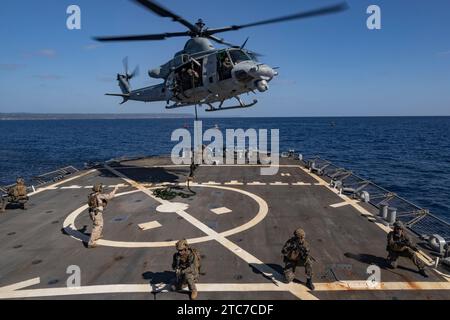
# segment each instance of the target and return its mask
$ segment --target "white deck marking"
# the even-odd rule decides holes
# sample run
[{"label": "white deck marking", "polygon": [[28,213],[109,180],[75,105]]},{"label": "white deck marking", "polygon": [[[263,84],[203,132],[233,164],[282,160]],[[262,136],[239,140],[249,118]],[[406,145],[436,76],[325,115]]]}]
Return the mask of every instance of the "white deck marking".
[{"label": "white deck marking", "polygon": [[272,186],[285,186],[289,185],[289,183],[285,183],[277,181],[269,184]]},{"label": "white deck marking", "polygon": [[[61,187],[58,189],[62,190],[80,189],[92,189],[93,187],[92,185],[86,186],[74,185],[69,186]],[[115,188],[116,186],[119,188],[124,188],[128,187],[127,185],[123,184],[116,184],[118,185],[114,185],[104,186],[104,188]],[[52,190],[57,190],[58,188],[57,187],[53,187]]]},{"label": "white deck marking", "polygon": [[435,282],[431,281],[423,282],[381,282],[378,286],[374,288],[370,288],[365,281],[338,281],[340,282],[326,283],[321,283],[315,284],[316,291],[343,291],[354,290],[383,291],[395,290],[398,291],[406,291],[410,290],[414,291],[425,290],[450,290],[450,282]]},{"label": "white deck marking", "polygon": [[[312,183],[299,182],[291,183],[277,181],[269,183],[265,183],[257,181],[250,182],[246,183],[240,182],[236,180],[233,180],[228,182],[222,183],[213,181],[203,182],[190,182],[190,186],[209,185],[238,185],[261,186],[271,185],[274,186],[286,186],[290,185],[295,186],[311,186]],[[92,185],[88,186],[70,185],[72,186],[58,187],[51,187],[51,186],[44,188],[47,190],[61,190],[84,189],[92,189]],[[148,183],[143,183],[142,186],[146,187],[150,187],[154,186],[159,187],[172,186],[170,185],[187,186],[186,182],[172,183],[174,182],[161,182],[156,184]],[[120,188],[125,188],[130,186],[123,184],[118,184],[117,186]],[[105,188],[114,188],[116,185],[109,185]],[[318,183],[314,183],[314,185],[323,185]]]},{"label": "white deck marking", "polygon": [[221,207],[219,208],[211,209],[212,212],[218,215],[227,214],[225,213],[230,213],[233,211],[225,207]]},{"label": "white deck marking", "polygon": [[92,169],[92,170],[87,171],[67,179],[63,179],[63,180],[56,183],[50,185],[46,187],[40,188],[39,188],[35,191],[28,194],[29,197],[48,190],[53,190],[58,186],[82,177],[97,171],[96,169]]},{"label": "white deck marking", "polygon": [[[258,259],[226,238],[225,237],[224,233],[220,234],[196,218],[192,216],[183,210],[179,210],[174,213],[176,213],[190,223],[228,249],[246,262],[252,267],[260,272],[278,286],[285,288],[300,299],[308,299],[315,300],[318,298],[313,295],[302,285],[287,285],[283,283],[284,277],[275,270]],[[114,169],[106,165],[104,167],[114,174],[120,177],[128,183],[148,195],[148,196],[166,206],[170,202],[156,197],[147,189],[141,186],[140,184]],[[267,211],[267,203],[259,203],[265,206]]]},{"label": "white deck marking", "polygon": [[292,185],[299,186],[311,186],[311,183],[299,182],[295,182],[297,183],[292,183]]},{"label": "white deck marking", "polygon": [[[248,230],[263,220],[268,212],[268,205],[262,198],[252,193],[230,187],[220,186],[212,186],[198,185],[198,187],[214,188],[215,189],[226,190],[243,194],[253,199],[259,205],[259,209],[255,217],[242,225],[229,230],[222,233],[223,236],[229,236]],[[98,245],[123,248],[141,248],[164,247],[171,247],[175,245],[176,241],[148,242],[138,242],[114,241],[102,239],[98,241]],[[63,222],[63,227],[66,233],[75,240],[88,242],[89,237],[77,230],[75,221],[80,214],[87,210],[88,206],[84,205],[70,213]],[[204,236],[202,237],[187,239],[190,243],[199,243],[213,240],[213,238],[209,236]],[[122,196],[142,191],[139,189],[116,194],[116,198]],[[152,194],[151,190],[157,188],[147,189],[142,186],[143,189]]]},{"label": "white deck marking", "polygon": [[83,186],[76,185],[73,185],[69,186],[61,187],[60,189],[64,190],[65,189],[81,189],[82,187]]},{"label": "white deck marking", "polygon": [[182,210],[187,210],[189,207],[189,205],[184,203],[172,202],[171,202],[162,203],[162,204],[156,208],[157,211],[163,213],[171,213],[176,212]]},{"label": "white deck marking", "polygon": [[114,188],[116,187],[121,188],[128,187],[128,185],[121,183],[122,184],[111,185],[107,186],[110,188]]},{"label": "white deck marking", "polygon": [[345,201],[344,202],[334,203],[336,204],[331,204],[330,207],[337,208],[349,205],[349,203]]},{"label": "white deck marking", "polygon": [[20,282],[0,288],[0,295],[4,292],[9,292],[14,291],[31,286],[35,285],[40,284],[40,278],[38,277],[32,279]]},{"label": "white deck marking", "polygon": [[264,185],[268,185],[265,183],[263,183],[256,181],[252,182],[247,183],[247,185],[261,185],[259,186]]},{"label": "white deck marking", "polygon": [[[148,283],[142,284],[122,284],[100,285],[84,286],[77,288],[71,288],[65,287],[55,288],[21,289],[30,286],[35,285],[40,283],[40,278],[35,278],[15,284],[0,288],[0,299],[13,299],[26,298],[49,297],[79,295],[108,294],[122,293],[165,293],[170,291],[170,285],[163,283],[153,285]],[[371,291],[391,291],[389,290],[402,291],[437,290],[450,290],[450,282],[383,282],[377,287],[370,289],[364,281],[339,281],[341,282],[323,283],[315,283],[316,292],[331,291],[356,291],[360,290]],[[282,286],[278,286],[273,283],[198,283],[197,288],[199,292],[285,292],[289,288],[295,289],[299,284],[293,284]]]},{"label": "white deck marking", "polygon": [[281,173],[281,176],[291,176],[291,174],[289,173]]},{"label": "white deck marking", "polygon": [[208,181],[210,182],[204,182],[200,184],[207,185],[220,185],[220,183],[213,181]]},{"label": "white deck marking", "polygon": [[235,180],[231,180],[230,182],[225,182],[224,185],[243,185],[243,183]]},{"label": "white deck marking", "polygon": [[138,224],[138,227],[142,230],[144,231],[157,228],[163,226],[157,221],[152,221],[150,222]]}]

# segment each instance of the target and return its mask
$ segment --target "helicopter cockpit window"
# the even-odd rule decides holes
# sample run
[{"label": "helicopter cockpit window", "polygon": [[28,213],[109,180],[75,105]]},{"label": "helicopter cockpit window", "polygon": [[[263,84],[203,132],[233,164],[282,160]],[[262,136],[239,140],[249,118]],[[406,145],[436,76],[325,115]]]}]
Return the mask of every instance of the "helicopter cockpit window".
[{"label": "helicopter cockpit window", "polygon": [[251,60],[251,59],[244,51],[240,50],[230,50],[229,53],[234,64],[237,64],[241,62]]}]

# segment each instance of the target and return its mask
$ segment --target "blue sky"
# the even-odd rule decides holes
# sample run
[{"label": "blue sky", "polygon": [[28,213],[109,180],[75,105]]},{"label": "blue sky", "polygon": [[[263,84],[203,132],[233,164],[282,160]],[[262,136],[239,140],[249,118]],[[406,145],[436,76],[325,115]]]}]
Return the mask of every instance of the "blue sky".
[{"label": "blue sky", "polygon": [[[269,92],[258,94],[259,104],[249,110],[225,112],[216,116],[311,116],[450,115],[450,0],[426,0],[348,0],[351,9],[341,14],[253,28],[221,34],[228,41],[239,44],[249,37],[248,48],[264,54],[262,61],[279,68],[280,76],[273,81]],[[182,47],[187,39],[181,38],[155,42],[99,44],[91,40],[91,36],[170,32],[183,30],[182,26],[157,16],[126,0],[109,1],[105,0],[47,0],[19,2],[7,0],[2,2],[0,17],[0,36],[2,40],[0,55],[0,112],[115,113],[165,112],[164,102],[148,104],[131,102],[119,107],[119,99],[104,96],[104,92],[119,92],[114,75],[122,70],[122,57],[129,56],[131,66],[140,64],[141,75],[132,81],[133,88],[155,84],[160,81],[148,77],[145,71],[166,62]],[[200,16],[210,28],[248,22],[292,13],[338,2],[329,0],[263,0],[259,1],[159,0],[167,7],[194,23]],[[82,12],[82,30],[69,32],[66,27],[66,8],[71,4],[80,5]],[[366,28],[366,8],[371,4],[380,5],[382,12],[382,30],[371,31]],[[189,107],[176,112],[193,112]]]}]

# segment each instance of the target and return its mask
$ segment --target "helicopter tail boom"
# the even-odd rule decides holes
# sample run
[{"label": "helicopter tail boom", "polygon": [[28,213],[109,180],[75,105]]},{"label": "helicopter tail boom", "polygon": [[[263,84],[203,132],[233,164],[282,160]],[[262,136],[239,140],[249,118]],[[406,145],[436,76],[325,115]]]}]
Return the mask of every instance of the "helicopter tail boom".
[{"label": "helicopter tail boom", "polygon": [[122,97],[123,99],[123,101],[119,104],[123,104],[129,100],[130,96],[129,92],[128,94],[117,94],[107,93],[104,95],[111,96],[115,96]]}]

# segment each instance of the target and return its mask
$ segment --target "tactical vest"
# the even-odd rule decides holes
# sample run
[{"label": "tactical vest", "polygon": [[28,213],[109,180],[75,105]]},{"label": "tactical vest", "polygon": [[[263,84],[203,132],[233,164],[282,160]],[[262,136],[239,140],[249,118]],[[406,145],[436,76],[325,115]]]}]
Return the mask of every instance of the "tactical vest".
[{"label": "tactical vest", "polygon": [[285,253],[285,257],[289,260],[294,261],[302,260],[306,260],[308,256],[306,249],[303,245],[299,243],[295,240],[291,240],[287,249]]},{"label": "tactical vest", "polygon": [[95,192],[93,193],[91,193],[88,197],[88,202],[89,210],[92,211],[96,210],[101,204],[98,200],[97,193]]},{"label": "tactical vest", "polygon": [[27,190],[26,186],[22,185],[16,185],[13,189],[13,196],[17,198],[22,197],[28,196],[27,195]]}]

